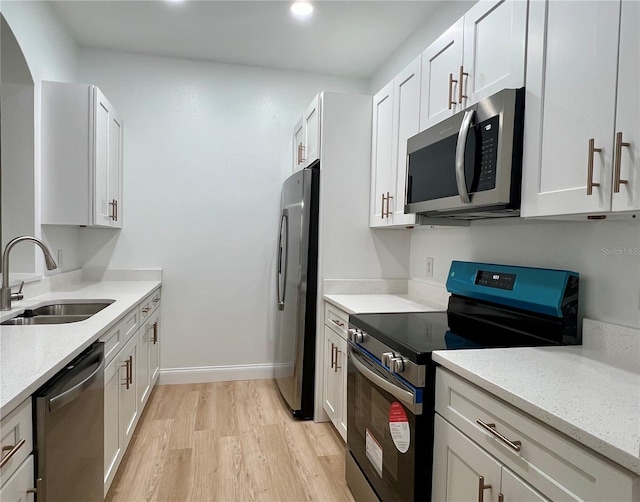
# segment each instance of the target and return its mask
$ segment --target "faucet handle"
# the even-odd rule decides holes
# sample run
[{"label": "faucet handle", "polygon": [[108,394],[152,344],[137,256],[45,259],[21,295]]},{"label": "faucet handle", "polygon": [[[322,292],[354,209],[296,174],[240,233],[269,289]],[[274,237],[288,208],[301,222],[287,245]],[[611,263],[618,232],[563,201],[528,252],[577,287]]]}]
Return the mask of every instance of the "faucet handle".
[{"label": "faucet handle", "polygon": [[18,301],[23,299],[24,298],[24,294],[23,296],[22,292],[24,284],[24,281],[21,281],[21,283],[19,289],[17,293],[11,293],[11,300],[13,300]]}]

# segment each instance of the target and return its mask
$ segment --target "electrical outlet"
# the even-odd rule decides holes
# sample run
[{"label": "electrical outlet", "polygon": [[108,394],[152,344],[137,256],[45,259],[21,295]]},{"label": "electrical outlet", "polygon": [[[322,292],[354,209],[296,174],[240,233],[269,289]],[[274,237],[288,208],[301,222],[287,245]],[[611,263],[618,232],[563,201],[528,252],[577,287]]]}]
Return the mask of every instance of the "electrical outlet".
[{"label": "electrical outlet", "polygon": [[62,249],[58,249],[57,252],[57,267],[60,269],[62,269],[63,265],[63,251]]},{"label": "electrical outlet", "polygon": [[433,277],[434,258],[432,257],[427,257],[426,266],[426,276],[429,277]]}]

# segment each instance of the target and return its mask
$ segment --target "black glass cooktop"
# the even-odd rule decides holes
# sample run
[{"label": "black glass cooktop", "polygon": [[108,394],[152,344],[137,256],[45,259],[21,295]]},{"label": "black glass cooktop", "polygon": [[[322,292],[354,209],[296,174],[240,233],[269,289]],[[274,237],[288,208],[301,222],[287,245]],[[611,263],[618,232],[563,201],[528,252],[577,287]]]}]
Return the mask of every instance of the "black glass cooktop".
[{"label": "black glass cooktop", "polygon": [[358,328],[414,362],[418,364],[424,364],[431,359],[431,352],[437,350],[486,347],[485,344],[473,339],[453,333],[449,328],[448,312],[411,312],[405,313],[358,314],[350,316],[350,324]]}]

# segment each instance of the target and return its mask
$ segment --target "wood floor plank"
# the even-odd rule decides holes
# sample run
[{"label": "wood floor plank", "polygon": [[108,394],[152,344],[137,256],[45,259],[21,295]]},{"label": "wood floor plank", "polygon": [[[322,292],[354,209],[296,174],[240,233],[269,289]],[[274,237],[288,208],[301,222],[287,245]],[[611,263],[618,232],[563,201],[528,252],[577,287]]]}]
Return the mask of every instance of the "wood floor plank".
[{"label": "wood floor plank", "polygon": [[344,443],[331,424],[293,420],[272,380],[247,381],[161,386],[154,390],[107,497],[107,502],[172,501],[181,502],[247,502],[254,501],[277,502],[355,502],[344,480]]}]

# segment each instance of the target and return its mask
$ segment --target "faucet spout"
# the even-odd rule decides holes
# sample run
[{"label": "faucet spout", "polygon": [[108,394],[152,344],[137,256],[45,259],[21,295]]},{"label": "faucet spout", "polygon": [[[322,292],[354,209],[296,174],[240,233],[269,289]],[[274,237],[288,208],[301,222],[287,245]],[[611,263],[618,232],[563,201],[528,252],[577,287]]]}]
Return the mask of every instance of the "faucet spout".
[{"label": "faucet spout", "polygon": [[11,250],[17,243],[25,241],[31,241],[41,248],[44,255],[46,266],[48,270],[52,270],[58,268],[49,250],[45,244],[37,238],[29,236],[19,236],[7,243],[2,256],[2,266],[1,270],[2,276],[2,284],[0,292],[0,310],[10,310],[12,297],[11,290],[9,283],[9,255]]}]

